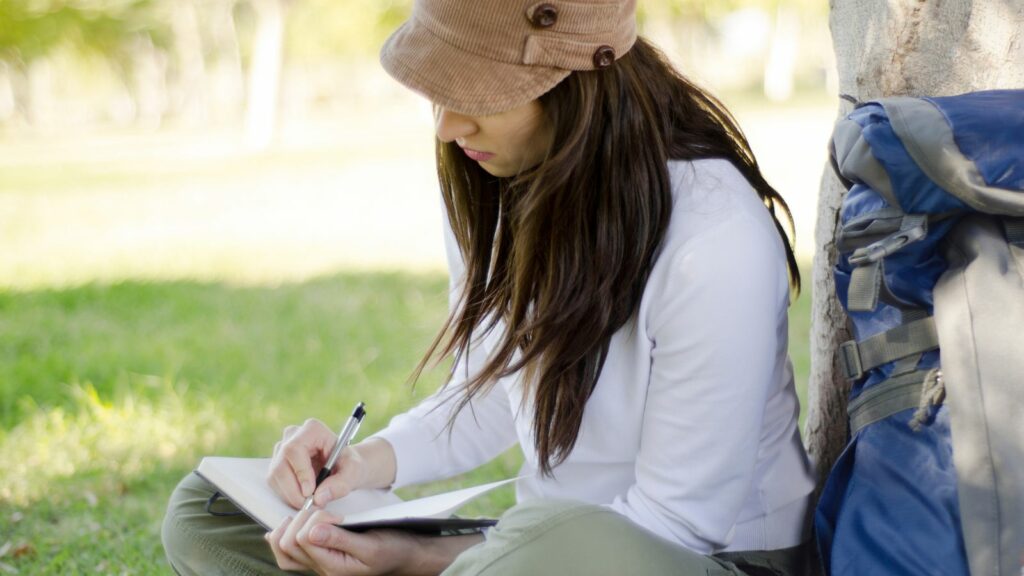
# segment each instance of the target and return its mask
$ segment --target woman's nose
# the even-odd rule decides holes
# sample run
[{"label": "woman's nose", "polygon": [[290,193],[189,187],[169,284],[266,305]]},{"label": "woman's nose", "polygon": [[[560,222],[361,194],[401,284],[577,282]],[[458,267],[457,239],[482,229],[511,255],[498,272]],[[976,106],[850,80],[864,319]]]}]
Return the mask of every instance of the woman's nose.
[{"label": "woman's nose", "polygon": [[439,107],[435,110],[435,130],[437,138],[441,141],[446,143],[469,136],[476,132],[478,128],[472,117],[461,114]]}]

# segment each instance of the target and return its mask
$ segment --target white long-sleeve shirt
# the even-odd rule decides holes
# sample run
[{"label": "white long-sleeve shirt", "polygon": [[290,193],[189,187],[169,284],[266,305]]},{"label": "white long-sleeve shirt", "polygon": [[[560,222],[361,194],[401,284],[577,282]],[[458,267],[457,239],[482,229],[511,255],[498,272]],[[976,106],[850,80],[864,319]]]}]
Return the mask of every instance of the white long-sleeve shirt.
[{"label": "white long-sleeve shirt", "polygon": [[[445,429],[453,402],[433,411],[443,398],[457,391],[466,374],[478,370],[500,336],[497,330],[483,338],[458,367],[450,387],[396,418],[378,435],[393,445],[397,460],[396,487],[449,477],[480,466],[518,442],[524,453],[523,474],[530,475],[517,483],[517,499],[568,498],[609,506],[656,534],[701,553],[791,547],[803,541],[805,515],[815,481],[797,430],[798,406],[787,349],[788,279],[783,245],[768,212],[743,176],[727,160],[670,161],[674,205],[668,230],[640,302],[638,313],[613,335],[603,370],[585,411],[575,448],[549,479],[539,475],[532,431],[532,406],[523,400],[522,381],[515,375],[503,379],[459,414],[450,437]],[[450,230],[445,228],[453,301],[463,278],[464,266]]]}]

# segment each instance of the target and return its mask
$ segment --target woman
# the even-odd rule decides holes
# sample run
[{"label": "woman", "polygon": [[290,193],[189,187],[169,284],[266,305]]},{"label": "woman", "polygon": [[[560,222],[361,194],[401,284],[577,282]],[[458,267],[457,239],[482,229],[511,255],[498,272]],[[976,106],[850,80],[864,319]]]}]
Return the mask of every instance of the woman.
[{"label": "woman", "polygon": [[[337,520],[314,507],[266,534],[245,519],[214,519],[197,512],[212,490],[196,477],[185,478],[172,498],[163,534],[170,561],[180,573],[314,571],[320,574],[564,574],[794,574],[805,560],[805,520],[813,481],[796,425],[799,410],[787,355],[787,308],[791,291],[800,285],[793,254],[774,212],[787,206],[765,181],[743,136],[721,105],[677,74],[656,49],[635,35],[635,0],[606,2],[491,0],[416,0],[412,18],[388,40],[381,61],[396,79],[431,99],[436,111],[438,173],[449,225],[446,236],[451,276],[451,315],[427,357],[456,356],[448,386],[374,436],[347,450],[335,472],[314,493],[318,506],[358,488],[402,486],[447,477],[474,468],[519,442],[526,458],[515,505],[488,534],[428,538],[388,530],[355,535],[332,525]],[[269,483],[296,508],[314,491],[315,471],[336,437],[319,421],[288,429],[276,449]]]}]

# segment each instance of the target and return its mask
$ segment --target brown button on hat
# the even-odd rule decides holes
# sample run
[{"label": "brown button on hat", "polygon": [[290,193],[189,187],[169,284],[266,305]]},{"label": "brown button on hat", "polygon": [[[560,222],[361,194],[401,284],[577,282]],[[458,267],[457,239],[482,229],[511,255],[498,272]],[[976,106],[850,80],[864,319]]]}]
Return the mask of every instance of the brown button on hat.
[{"label": "brown button on hat", "polygon": [[415,0],[411,18],[392,34],[381,50],[381,62],[386,71],[404,85],[423,94],[436,104],[456,112],[472,115],[495,114],[524,104],[547,92],[573,71],[606,68],[630,49],[636,40],[635,14],[636,0],[571,1],[503,0]]}]

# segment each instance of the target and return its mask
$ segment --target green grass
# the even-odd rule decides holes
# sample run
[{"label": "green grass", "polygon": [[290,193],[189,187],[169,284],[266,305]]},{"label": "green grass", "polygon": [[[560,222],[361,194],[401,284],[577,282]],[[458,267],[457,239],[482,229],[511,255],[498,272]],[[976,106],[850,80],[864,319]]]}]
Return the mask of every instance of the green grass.
[{"label": "green grass", "polygon": [[[375,430],[437,385],[440,373],[430,372],[414,393],[405,380],[444,316],[446,280],[441,275],[347,274],[274,287],[236,287],[214,283],[125,283],[0,294],[0,461],[0,546],[11,541],[12,549],[0,561],[24,574],[120,573],[145,574],[166,570],[159,542],[159,526],[167,497],[177,480],[205,453],[265,456],[285,425],[313,416],[336,427],[355,401],[364,399],[371,408],[365,430]],[[793,355],[800,384],[806,383],[809,294],[803,295],[792,311]],[[446,486],[513,475],[522,458],[514,450],[490,465]],[[469,513],[496,514],[513,502],[512,489],[505,489],[470,508]],[[406,491],[406,496],[440,488],[435,486]],[[67,464],[60,468],[48,464],[56,459]]]},{"label": "green grass", "polygon": [[809,380],[811,356],[810,350],[811,310],[812,287],[810,261],[801,263],[802,293],[791,306],[789,314],[789,353],[793,363],[796,388],[801,407],[799,425],[802,431],[808,409],[807,398],[807,389]]},{"label": "green grass", "polygon": [[[0,560],[26,574],[98,572],[146,574],[163,563],[157,531],[169,490],[205,453],[265,456],[285,425],[315,416],[336,427],[358,399],[371,406],[365,430],[374,430],[438,385],[439,372],[428,373],[414,393],[406,384],[407,376],[442,320],[446,305],[446,280],[439,275],[366,274],[334,276],[300,284],[258,288],[184,282],[159,284],[127,283],[0,295],[0,461],[0,543],[31,544],[19,557]],[[471,482],[513,474],[519,462],[513,453],[476,473]],[[508,489],[478,506],[479,513],[496,513],[514,498]]]}]

